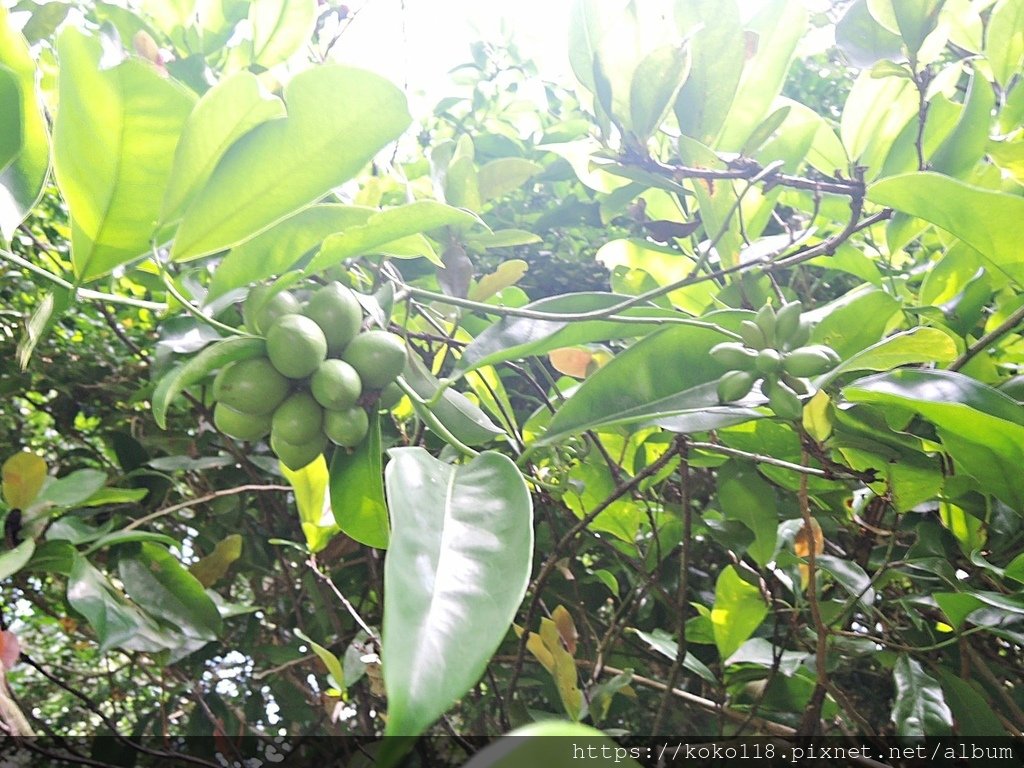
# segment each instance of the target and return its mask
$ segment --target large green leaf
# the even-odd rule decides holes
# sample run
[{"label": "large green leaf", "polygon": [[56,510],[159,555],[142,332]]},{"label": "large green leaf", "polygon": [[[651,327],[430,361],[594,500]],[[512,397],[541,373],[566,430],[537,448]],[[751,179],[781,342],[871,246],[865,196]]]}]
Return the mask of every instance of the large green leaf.
[{"label": "large green leaf", "polygon": [[740,151],[768,113],[783,84],[798,43],[805,33],[807,26],[807,13],[802,4],[781,0],[769,0],[762,4],[756,15],[747,26],[748,34],[756,36],[756,52],[746,60],[743,72],[716,148],[725,151]]},{"label": "large green leaf", "polygon": [[899,307],[898,301],[884,291],[863,285],[830,303],[805,314],[805,318],[814,325],[811,335],[811,342],[829,345],[842,357],[848,357],[874,344],[881,338]]},{"label": "large green leaf", "polygon": [[859,371],[885,371],[905,365],[935,362],[940,363],[949,363],[957,357],[957,348],[950,335],[936,328],[919,327],[892,335],[873,345],[864,349],[845,360],[832,371],[816,381],[817,387],[823,387],[844,374]]},{"label": "large green leaf", "polygon": [[849,156],[860,164],[868,167],[868,177],[872,178],[878,175],[896,140],[904,128],[918,112],[918,97],[916,88],[908,79],[897,77],[874,78],[870,71],[864,71],[857,78],[844,105],[840,123],[840,136]]},{"label": "large green leaf", "polygon": [[289,116],[261,124],[233,144],[186,211],[171,253],[178,260],[192,259],[234,246],[251,238],[300,209],[312,203],[356,174],[382,147],[399,136],[410,122],[404,95],[392,84],[373,73],[338,65],[326,65],[301,72],[290,81],[283,92]]},{"label": "large green leaf", "polygon": [[890,31],[876,21],[869,11],[867,0],[855,0],[846,10],[835,28],[836,43],[847,56],[852,64],[859,67],[869,67],[881,59],[895,59],[899,57],[901,49],[901,41],[899,36]]},{"label": "large green leaf", "polygon": [[718,504],[726,519],[740,521],[754,533],[754,541],[748,549],[748,553],[759,565],[764,566],[774,558],[779,518],[774,491],[771,485],[765,481],[751,464],[731,459],[717,470]]},{"label": "large green leaf", "polygon": [[240,71],[225,79],[207,92],[195,106],[184,127],[175,154],[174,162],[164,195],[161,219],[165,222],[172,222],[179,218],[188,203],[209,179],[216,165],[235,141],[258,125],[274,118],[283,117],[285,113],[284,105],[280,100],[264,92],[256,76],[247,71]]},{"label": "large green leaf", "polygon": [[[623,747],[606,734],[590,726],[563,720],[542,720],[518,728],[474,755],[464,768],[521,768],[526,765],[541,768],[569,763],[569,758],[584,760],[589,768],[640,768],[640,763],[634,758],[642,753],[638,747],[631,750]],[[670,756],[676,745],[672,745],[667,751]]]},{"label": "large green leaf", "polygon": [[730,565],[722,569],[716,582],[715,602],[711,612],[711,619],[716,646],[722,659],[727,659],[747,640],[760,625],[768,613],[768,608],[758,588],[741,578],[734,566]]},{"label": "large green leaf", "polygon": [[956,722],[959,734],[974,737],[1005,737],[1007,732],[986,698],[975,688],[978,684],[959,676],[959,669],[956,673],[944,667],[939,667],[938,671],[946,697]]},{"label": "large green leaf", "polygon": [[634,136],[642,145],[657,131],[672,105],[689,72],[691,60],[688,43],[662,45],[649,52],[639,63],[633,73],[630,89],[630,121]]},{"label": "large green leaf", "polygon": [[93,279],[150,251],[177,142],[195,99],[188,91],[160,75],[150,63],[133,57],[113,67],[104,66],[102,42],[74,27],[66,27],[57,41],[60,60],[59,108],[54,128],[54,165],[58,184],[72,217],[72,259],[76,276],[84,280]]},{"label": "large green leaf", "polygon": [[303,209],[257,236],[231,249],[215,271],[207,297],[209,301],[234,289],[276,275],[284,274],[312,249],[318,246],[330,235],[364,223],[377,211],[373,208],[335,204],[322,204]]},{"label": "large green leaf", "polygon": [[21,150],[22,146],[21,89],[18,80],[12,71],[5,66],[0,65],[0,104],[4,104],[4,109],[0,116],[0,170],[6,169]]},{"label": "large green leaf", "polygon": [[935,172],[956,177],[962,177],[968,174],[983,156],[988,143],[993,111],[996,99],[992,85],[983,75],[975,71],[972,77],[958,122],[940,147],[930,159],[930,166]]},{"label": "large green leaf", "polygon": [[335,450],[330,467],[330,500],[335,521],[342,532],[367,546],[382,549],[388,548],[389,538],[388,510],[386,505],[382,475],[382,462],[380,418],[375,412],[370,418],[370,428],[367,438],[351,452],[341,449]]},{"label": "large green leaf", "polygon": [[[526,318],[509,316],[503,318],[480,334],[463,352],[454,375],[460,375],[480,367],[512,359],[540,355],[555,349],[620,338],[630,338],[646,335],[659,328],[656,324],[625,323],[606,320],[569,321]],[[606,309],[630,298],[619,294],[582,292],[541,299],[526,306],[530,311],[574,314]],[[620,315],[632,317],[679,317],[679,312],[647,305],[624,310]]]},{"label": "large green leaf", "polygon": [[692,0],[678,7],[683,17],[680,22],[687,29],[699,29],[692,42],[692,60],[689,74],[676,100],[675,111],[681,131],[707,145],[712,146],[725,121],[733,102],[745,60],[744,36],[738,8],[735,0]]},{"label": "large green leaf", "polygon": [[1019,468],[1024,465],[1024,407],[1008,396],[965,375],[947,371],[930,371],[905,369],[862,379],[843,389],[846,400],[901,408],[920,415],[933,423],[944,446],[953,458],[957,469],[975,479],[978,491],[999,497],[1016,509],[1024,509],[1024,481]]},{"label": "large green leaf", "polygon": [[[438,421],[458,440],[467,445],[481,445],[492,441],[499,435],[504,434],[504,430],[495,424],[479,407],[474,404],[463,394],[448,387],[437,401],[430,406],[429,410]],[[440,383],[430,372],[416,354],[410,356],[402,378],[420,398],[428,402],[433,399],[440,387]],[[414,402],[415,410],[420,411],[427,407]]]},{"label": "large green leaf", "polygon": [[543,171],[544,167],[531,161],[517,157],[505,157],[490,161],[481,166],[477,173],[477,183],[481,200],[485,202],[499,198],[523,186],[527,180]]},{"label": "large green leaf", "polygon": [[35,540],[30,537],[12,548],[4,551],[0,553],[0,581],[4,580],[18,572],[31,560],[35,550]]},{"label": "large green leaf", "polygon": [[1006,89],[1009,85],[1011,80],[1024,66],[1024,0],[1000,0],[991,11],[986,31],[984,52],[992,66],[993,72],[998,82]]},{"label": "large green leaf", "polygon": [[152,397],[152,408],[154,419],[161,428],[166,429],[166,414],[171,402],[184,389],[200,381],[215,370],[236,360],[248,359],[265,355],[266,347],[265,342],[262,338],[240,337],[217,342],[205,348],[196,356],[164,375],[157,384]]},{"label": "large green leaf", "polygon": [[2,103],[13,105],[7,115],[17,115],[18,133],[15,150],[7,156],[0,150],[0,237],[10,240],[14,231],[40,197],[49,166],[49,147],[45,121],[35,89],[36,71],[26,39],[12,28],[6,6],[0,6],[0,76],[7,86]]},{"label": "large green leaf", "polygon": [[699,325],[677,324],[661,330],[637,342],[587,379],[559,409],[551,421],[548,431],[538,443],[549,444],[569,435],[597,427],[629,421],[651,420],[664,416],[676,415],[679,411],[712,406],[718,400],[708,401],[711,395],[702,389],[695,398],[684,397],[682,402],[661,404],[666,399],[715,380],[726,371],[707,354],[713,346],[730,338],[724,332],[706,324]]},{"label": "large green leaf", "polygon": [[216,606],[197,579],[164,547],[153,543],[140,543],[137,555],[121,558],[118,565],[118,574],[126,592],[132,601],[154,616],[180,631],[187,637],[202,640],[214,640],[222,629],[222,620]]},{"label": "large green leaf", "polygon": [[940,174],[924,172],[907,174],[878,181],[869,188],[868,197],[873,202],[891,207],[934,224],[959,238],[977,250],[996,267],[1019,283],[1024,281],[1024,249],[1020,248],[1020,221],[1024,221],[1024,197],[975,187]]},{"label": "large green leaf", "polygon": [[950,734],[953,722],[951,712],[938,681],[926,673],[920,663],[906,654],[900,654],[893,669],[893,675],[896,688],[896,696],[891,716],[900,737],[946,736]]},{"label": "large green leaf", "polygon": [[[423,200],[375,213],[366,220],[365,224],[354,225],[327,238],[318,254],[314,257],[307,268],[307,273],[315,273],[355,256],[376,253],[375,249],[394,241],[411,235],[445,227],[469,226],[482,223],[478,217],[468,211],[442,204],[435,201]],[[429,248],[422,255],[438,266],[443,266],[440,258]]]},{"label": "large green leaf", "polygon": [[252,32],[252,62],[267,68],[284,61],[299,49],[311,36],[317,19],[318,7],[316,0],[253,0],[250,6],[248,18]]},{"label": "large green leaf", "polygon": [[418,735],[476,683],[507,631],[527,588],[533,556],[533,519],[531,498],[525,483],[512,461],[499,453],[485,452],[463,466],[445,464],[418,448],[393,448],[385,476],[392,527],[391,543],[386,557],[382,651],[383,674],[388,698],[387,735]]}]

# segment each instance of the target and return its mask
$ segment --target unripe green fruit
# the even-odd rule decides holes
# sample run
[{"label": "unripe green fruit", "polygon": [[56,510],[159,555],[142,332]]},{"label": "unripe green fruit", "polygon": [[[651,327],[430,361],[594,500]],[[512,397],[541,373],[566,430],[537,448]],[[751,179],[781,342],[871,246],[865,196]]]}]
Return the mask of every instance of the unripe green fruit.
[{"label": "unripe green fruit", "polygon": [[285,441],[294,445],[301,445],[313,439],[322,430],[323,410],[308,392],[296,392],[288,397],[272,415],[272,434]]},{"label": "unripe green fruit", "polygon": [[725,373],[717,382],[717,392],[720,402],[725,403],[742,399],[749,393],[756,379],[756,374],[750,371],[735,370]]},{"label": "unripe green fruit", "polygon": [[327,341],[320,327],[310,318],[296,314],[289,314],[281,317],[269,328],[266,335],[268,356],[276,369],[285,376],[293,379],[304,378],[311,375],[327,357]]},{"label": "unripe green fruit", "polygon": [[333,357],[340,355],[346,347],[358,333],[363,319],[361,306],[351,290],[337,282],[333,282],[316,291],[305,308],[304,314],[316,322],[324,333],[328,346],[328,354]]},{"label": "unripe green fruit", "polygon": [[318,433],[313,439],[305,443],[296,445],[283,440],[272,432],[270,440],[271,448],[285,466],[294,471],[301,469],[317,458],[326,447],[326,440],[322,433]]},{"label": "unripe green fruit", "polygon": [[787,353],[783,360],[783,368],[787,374],[799,377],[805,377],[821,375],[835,367],[839,361],[838,355],[829,347],[822,345],[812,345],[799,348]]},{"label": "unripe green fruit", "polygon": [[740,324],[738,332],[747,346],[757,350],[763,349],[768,346],[767,340],[761,328],[751,320],[743,320]]},{"label": "unripe green fruit", "polygon": [[797,328],[791,336],[785,346],[788,350],[796,349],[806,344],[810,337],[811,329],[811,323],[805,318],[801,318]]},{"label": "unripe green fruit", "polygon": [[271,429],[271,417],[268,413],[260,415],[256,414],[239,412],[229,407],[222,402],[218,402],[214,407],[213,416],[214,424],[218,430],[231,437],[241,441],[253,441],[258,440],[267,435]]},{"label": "unripe green fruit", "polygon": [[385,410],[389,410],[397,405],[405,394],[397,382],[392,382],[386,386],[381,390],[377,404],[378,409]]},{"label": "unripe green fruit", "polygon": [[403,371],[406,361],[406,350],[403,340],[396,335],[383,331],[372,330],[360,334],[349,344],[341,358],[351,364],[358,373],[365,389],[381,389],[393,381]]},{"label": "unripe green fruit", "polygon": [[765,375],[772,374],[779,371],[783,363],[783,359],[780,353],[773,349],[768,348],[762,350],[758,353],[755,366],[757,371]]},{"label": "unripe green fruit", "polygon": [[325,411],[323,428],[326,435],[331,441],[340,446],[347,447],[354,447],[360,444],[365,438],[368,432],[369,424],[368,415],[362,408],[354,407],[344,410],[331,410]]},{"label": "unripe green fruit", "polygon": [[798,395],[803,395],[808,394],[809,390],[803,379],[798,378],[786,373],[782,373],[780,379]]},{"label": "unripe green fruit", "polygon": [[286,397],[289,389],[288,380],[273,366],[268,358],[262,357],[238,361],[223,368],[214,379],[213,390],[213,399],[239,412],[260,415],[268,414],[275,410]]},{"label": "unripe green fruit", "polygon": [[775,321],[775,336],[780,346],[787,344],[799,328],[802,310],[802,304],[799,300],[784,305],[776,312]]},{"label": "unripe green fruit", "polygon": [[328,359],[323,362],[310,378],[310,390],[315,400],[326,409],[343,410],[354,406],[362,393],[362,383],[356,370],[344,360]]},{"label": "unripe green fruit", "polygon": [[737,342],[723,342],[712,347],[709,353],[714,360],[729,369],[749,370],[753,367],[758,354],[744,345]]},{"label": "unripe green fruit", "polygon": [[760,329],[768,345],[772,345],[775,343],[776,335],[775,331],[776,319],[774,308],[767,303],[756,313],[754,322]]},{"label": "unripe green fruit", "polygon": [[289,291],[283,290],[271,295],[272,288],[268,286],[256,286],[251,290],[243,304],[243,319],[247,327],[255,333],[265,333],[278,318],[287,314],[299,313],[301,309],[300,303]]},{"label": "unripe green fruit", "polygon": [[789,387],[776,379],[771,379],[765,383],[762,389],[768,398],[769,407],[778,417],[789,420],[795,420],[801,418],[803,409],[800,399]]}]

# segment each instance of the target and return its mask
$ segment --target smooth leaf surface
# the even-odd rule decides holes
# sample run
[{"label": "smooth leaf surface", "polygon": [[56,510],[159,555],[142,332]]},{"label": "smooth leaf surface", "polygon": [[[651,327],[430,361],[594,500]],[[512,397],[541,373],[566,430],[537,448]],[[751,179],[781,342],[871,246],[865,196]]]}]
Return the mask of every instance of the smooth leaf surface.
[{"label": "smooth leaf surface", "polygon": [[896,688],[896,695],[891,717],[899,736],[906,737],[944,736],[950,733],[953,725],[952,716],[938,681],[925,672],[920,662],[905,654],[900,654],[893,670],[893,676]]},{"label": "smooth leaf surface", "polygon": [[70,26],[62,32],[57,43],[61,66],[59,108],[54,128],[54,164],[58,186],[69,207],[72,220],[72,259],[76,276],[89,281],[115,268],[150,251],[178,140],[195,98],[188,91],[158,74],[150,63],[131,58],[109,69],[100,64],[103,53],[100,40]]},{"label": "smooth leaf surface", "polygon": [[[433,201],[424,200],[374,213],[362,225],[355,225],[327,238],[318,254],[313,258],[306,270],[307,274],[314,274],[330,266],[341,263],[348,258],[364,254],[374,254],[379,247],[408,236],[450,226],[469,226],[482,223],[473,213]],[[431,250],[422,254],[435,265],[443,266],[438,256]]]},{"label": "smooth leaf surface", "polygon": [[0,237],[8,240],[41,196],[49,166],[50,152],[45,120],[36,91],[36,69],[25,37],[12,28],[7,7],[0,7],[0,75],[8,86],[3,101],[12,105],[8,115],[17,115],[16,125],[19,135],[10,138],[14,151],[5,157],[0,150]]},{"label": "smooth leaf surface", "polygon": [[919,327],[895,334],[854,354],[830,372],[816,381],[817,387],[823,387],[845,374],[860,371],[884,371],[906,365],[930,363],[950,363],[957,357],[956,345],[951,337],[939,329],[926,327]]},{"label": "smooth leaf surface", "polygon": [[715,643],[722,659],[729,658],[753,633],[760,625],[768,613],[768,608],[757,587],[743,580],[737,572],[734,566],[730,565],[723,568],[716,582],[715,602],[711,612],[711,618]]},{"label": "smooth leaf surface", "polygon": [[526,484],[510,458],[487,451],[462,466],[445,464],[418,448],[393,448],[385,477],[393,533],[385,562],[385,577],[382,666],[388,697],[387,735],[418,735],[478,681],[489,659],[505,635],[527,588],[533,556],[532,502]]},{"label": "smooth leaf surface", "polygon": [[44,459],[36,454],[25,450],[12,455],[5,460],[0,470],[3,498],[9,507],[17,509],[26,509],[40,492],[47,475],[47,467]]},{"label": "smooth leaf surface", "polygon": [[156,544],[143,542],[136,556],[122,558],[118,565],[118,574],[128,596],[153,616],[157,617],[184,633],[187,637],[205,640],[215,639],[222,629],[222,620],[215,605],[201,584],[166,548]]},{"label": "smooth leaf surface", "polygon": [[223,80],[207,92],[194,107],[183,128],[164,196],[161,219],[169,223],[179,217],[188,203],[209,179],[216,165],[235,141],[260,124],[285,115],[284,105],[279,99],[264,92],[256,76],[247,71],[240,71]]},{"label": "smooth leaf surface", "polygon": [[266,68],[284,61],[297,51],[311,35],[317,18],[318,4],[315,0],[253,0],[250,6],[248,19],[252,29],[252,61]]},{"label": "smooth leaf surface", "polygon": [[[552,744],[563,743],[578,746],[588,756],[586,761],[590,768],[638,768],[641,764],[627,754],[623,757],[619,744],[604,733],[588,725],[562,720],[543,720],[518,728],[474,755],[464,768],[521,768],[525,766],[552,767]],[[551,737],[558,737],[557,742]]]},{"label": "smooth leaf surface", "polygon": [[10,549],[0,552],[0,580],[4,580],[20,571],[32,558],[36,547],[34,539],[29,538]]},{"label": "smooth leaf surface", "polygon": [[[605,320],[569,321],[511,317],[504,317],[483,332],[465,349],[453,375],[460,375],[480,367],[508,360],[545,354],[555,349],[620,338],[631,338],[651,333],[657,329],[656,325],[625,323]],[[609,308],[629,298],[619,294],[582,292],[543,299],[528,304],[526,308],[542,312],[574,314]],[[622,311],[623,316],[677,317],[678,313],[670,310],[648,306],[641,306]]]},{"label": "smooth leaf surface", "polygon": [[296,211],[312,203],[356,174],[382,147],[399,136],[410,123],[404,95],[391,83],[372,73],[338,65],[327,65],[300,72],[285,86],[284,97],[289,116],[261,124],[232,145],[186,211],[171,253],[176,260],[194,259],[236,245],[259,234]]},{"label": "smooth leaf surface", "polygon": [[523,158],[510,157],[495,159],[482,165],[477,172],[477,184],[481,200],[485,202],[502,197],[521,187],[531,178],[544,170],[543,166]]},{"label": "smooth leaf surface", "polygon": [[341,449],[335,450],[330,467],[330,499],[335,521],[342,532],[364,545],[380,549],[388,548],[389,541],[389,522],[382,475],[382,459],[380,418],[376,413],[370,416],[370,428],[367,438],[351,452]]},{"label": "smooth leaf surface", "polygon": [[760,476],[753,466],[743,462],[730,460],[719,469],[717,474],[718,504],[727,519],[740,521],[755,534],[754,542],[748,549],[749,554],[759,565],[764,566],[772,559],[775,553],[779,515],[772,486]]},{"label": "smooth leaf surface", "polygon": [[891,207],[934,224],[959,238],[980,252],[989,262],[1018,283],[1024,281],[1024,252],[1020,247],[1019,221],[1024,221],[1024,197],[987,190],[935,173],[926,172],[906,174],[877,182],[869,188],[868,197],[873,202]]}]

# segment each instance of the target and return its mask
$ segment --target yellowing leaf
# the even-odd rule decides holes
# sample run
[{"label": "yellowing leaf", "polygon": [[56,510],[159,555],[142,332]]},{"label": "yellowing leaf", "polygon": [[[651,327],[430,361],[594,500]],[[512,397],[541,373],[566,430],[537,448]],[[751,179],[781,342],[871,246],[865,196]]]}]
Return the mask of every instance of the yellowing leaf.
[{"label": "yellowing leaf", "polygon": [[833,428],[833,421],[830,398],[824,390],[819,390],[803,408],[802,425],[809,435],[819,442],[826,440],[831,435]]},{"label": "yellowing leaf", "polygon": [[305,535],[310,550],[314,552],[321,550],[339,529],[336,525],[326,496],[329,478],[326,461],[322,455],[298,471],[293,471],[281,464],[281,469],[285,477],[293,487],[302,529]]},{"label": "yellowing leaf", "polygon": [[46,463],[40,456],[27,452],[22,452],[9,457],[4,463],[2,469],[2,488],[4,500],[10,507],[21,509],[27,508],[39,492],[46,476]]},{"label": "yellowing leaf", "polygon": [[517,283],[529,269],[527,262],[519,259],[512,259],[499,265],[493,273],[483,276],[469,292],[469,298],[475,301],[484,301],[505,288]]},{"label": "yellowing leaf", "polygon": [[210,554],[202,558],[190,567],[190,572],[201,583],[203,587],[208,588],[224,577],[233,562],[241,556],[243,539],[239,534],[231,534],[219,542]]},{"label": "yellowing leaf", "polygon": [[559,634],[569,653],[574,655],[576,650],[578,638],[578,632],[571,615],[564,606],[558,605],[552,613],[552,618],[559,632]]}]

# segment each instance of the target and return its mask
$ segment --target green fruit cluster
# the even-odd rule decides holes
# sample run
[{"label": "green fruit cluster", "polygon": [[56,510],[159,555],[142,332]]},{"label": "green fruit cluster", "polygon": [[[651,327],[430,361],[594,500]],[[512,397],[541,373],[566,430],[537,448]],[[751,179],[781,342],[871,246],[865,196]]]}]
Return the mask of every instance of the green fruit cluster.
[{"label": "green fruit cluster", "polygon": [[724,342],[710,349],[710,356],[729,370],[718,381],[717,392],[720,401],[724,403],[743,399],[760,379],[760,391],[768,398],[768,406],[779,418],[798,419],[802,414],[801,396],[809,392],[803,378],[821,375],[834,368],[840,361],[838,354],[827,345],[808,345],[810,326],[801,320],[802,306],[798,301],[785,304],[776,310],[768,303],[756,313],[754,321],[742,320],[739,330],[742,342]]},{"label": "green fruit cluster", "polygon": [[406,364],[406,349],[402,338],[382,330],[364,330],[361,303],[350,289],[336,282],[317,289],[304,305],[289,290],[272,293],[265,287],[253,288],[242,309],[247,328],[266,337],[266,356],[234,362],[220,370],[213,383],[214,423],[219,430],[238,440],[251,441],[270,436],[270,447],[286,466],[295,471],[316,459],[330,443],[352,449],[364,441],[369,431],[369,408],[391,408],[403,395],[395,380]]}]

